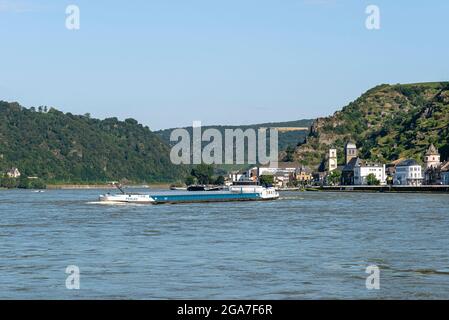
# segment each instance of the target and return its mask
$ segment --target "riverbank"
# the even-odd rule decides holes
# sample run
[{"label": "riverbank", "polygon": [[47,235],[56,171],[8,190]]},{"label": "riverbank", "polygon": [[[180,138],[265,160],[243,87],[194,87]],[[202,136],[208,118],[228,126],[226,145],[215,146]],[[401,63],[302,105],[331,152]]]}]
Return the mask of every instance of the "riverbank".
[{"label": "riverbank", "polygon": [[349,192],[375,192],[398,193],[449,193],[449,185],[440,185],[418,186],[369,186],[365,185],[363,186],[325,186],[317,188],[316,190],[323,191],[329,191],[336,192],[334,191]]},{"label": "riverbank", "polygon": [[[46,189],[55,190],[67,190],[88,189],[115,189],[114,185],[108,184],[49,184]],[[126,185],[126,189],[135,189],[137,188],[142,189],[146,188],[155,189],[168,189],[170,186],[170,184],[160,183],[159,184],[155,184],[133,185]]]}]

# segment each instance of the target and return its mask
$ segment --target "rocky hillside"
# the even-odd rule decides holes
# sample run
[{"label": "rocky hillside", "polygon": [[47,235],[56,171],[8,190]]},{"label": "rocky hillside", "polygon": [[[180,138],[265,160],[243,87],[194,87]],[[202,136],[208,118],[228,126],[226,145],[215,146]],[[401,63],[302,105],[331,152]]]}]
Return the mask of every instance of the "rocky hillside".
[{"label": "rocky hillside", "polygon": [[359,98],[331,116],[317,119],[314,123],[310,133],[305,142],[296,149],[294,157],[302,163],[312,166],[318,166],[325,156],[329,147],[334,145],[339,150],[339,161],[343,163],[343,148],[346,141],[351,140],[355,141],[359,147],[360,153],[363,158],[387,162],[402,158],[413,158],[421,162],[426,148],[432,143],[439,148],[443,159],[447,159],[449,155],[449,82],[442,83],[429,83],[398,85],[380,85],[368,91]]}]

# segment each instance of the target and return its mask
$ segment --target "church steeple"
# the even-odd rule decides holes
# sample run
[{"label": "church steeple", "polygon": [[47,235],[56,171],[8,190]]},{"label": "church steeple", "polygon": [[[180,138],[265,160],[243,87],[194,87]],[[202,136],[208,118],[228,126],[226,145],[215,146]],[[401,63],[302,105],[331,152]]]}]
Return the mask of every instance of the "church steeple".
[{"label": "church steeple", "polygon": [[345,160],[347,165],[351,160],[351,159],[359,157],[358,156],[357,147],[355,143],[351,141],[350,141],[346,144],[345,149]]},{"label": "church steeple", "polygon": [[425,155],[426,168],[428,169],[431,168],[437,168],[440,164],[440,155],[436,147],[432,144],[431,144],[428,149]]}]

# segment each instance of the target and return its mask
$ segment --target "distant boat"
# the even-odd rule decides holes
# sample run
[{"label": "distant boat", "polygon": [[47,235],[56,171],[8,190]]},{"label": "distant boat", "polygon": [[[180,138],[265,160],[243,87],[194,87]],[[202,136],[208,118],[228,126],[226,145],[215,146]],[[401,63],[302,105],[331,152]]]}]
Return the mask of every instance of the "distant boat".
[{"label": "distant boat", "polygon": [[186,188],[187,191],[220,191],[224,190],[224,187],[220,186],[214,186],[196,185],[192,185]]},{"label": "distant boat", "polygon": [[185,191],[189,188],[185,187],[180,187],[172,186],[171,185],[170,190],[181,191]]},{"label": "distant boat", "polygon": [[272,187],[267,188],[262,186],[246,186],[233,186],[229,187],[229,191],[215,191],[211,192],[205,191],[177,192],[164,192],[152,194],[134,194],[123,192],[120,194],[108,194],[102,195],[98,198],[101,202],[112,203],[124,203],[147,204],[165,204],[188,203],[215,202],[244,201],[274,200],[279,198],[279,193]]}]

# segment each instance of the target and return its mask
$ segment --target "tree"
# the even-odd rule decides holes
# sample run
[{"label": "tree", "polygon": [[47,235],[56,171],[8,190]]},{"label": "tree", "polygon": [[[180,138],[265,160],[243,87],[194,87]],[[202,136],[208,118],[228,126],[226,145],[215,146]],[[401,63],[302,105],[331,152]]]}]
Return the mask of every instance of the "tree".
[{"label": "tree", "polygon": [[[40,178],[44,183],[101,183],[111,181],[119,181],[124,178],[134,183],[169,182],[178,181],[188,175],[191,168],[174,165],[170,160],[170,147],[166,144],[155,134],[135,121],[129,119],[125,122],[112,118],[101,120],[61,112],[53,108],[46,114],[44,105],[38,108],[40,112],[33,112],[17,104],[0,101],[0,172],[13,167],[19,167],[24,177],[35,176]],[[37,183],[36,179],[27,180],[16,181],[23,187],[31,187]],[[14,185],[9,181],[4,181],[5,185]]]},{"label": "tree", "polygon": [[29,189],[30,187],[30,182],[28,178],[24,176],[22,176],[19,178],[19,182],[17,187],[23,189]]},{"label": "tree", "polygon": [[294,161],[294,156],[295,148],[291,146],[288,146],[285,152],[286,152],[286,154],[284,158],[285,163],[286,162],[290,162]]},{"label": "tree", "polygon": [[264,186],[271,185],[275,184],[274,183],[274,176],[272,175],[261,175],[259,178],[259,183]]},{"label": "tree", "polygon": [[367,179],[367,184],[370,185],[380,185],[380,182],[373,173],[371,173],[367,176],[366,181]]},{"label": "tree", "polygon": [[46,185],[42,180],[38,179],[39,180],[34,180],[30,182],[30,188],[33,189],[46,189],[47,187]]},{"label": "tree", "polygon": [[218,185],[224,185],[225,181],[224,176],[220,175],[220,177],[219,175],[215,181],[215,184]]},{"label": "tree", "polygon": [[185,184],[188,186],[193,185],[196,183],[196,178],[192,176],[188,176],[185,180]]},{"label": "tree", "polygon": [[327,179],[327,183],[330,185],[337,185],[340,183],[342,174],[341,171],[337,170],[333,170],[332,172],[328,174]]},{"label": "tree", "polygon": [[18,182],[16,179],[7,177],[2,177],[4,178],[0,178],[0,187],[5,188],[6,188],[10,189],[15,188],[18,186]]},{"label": "tree", "polygon": [[212,178],[214,171],[214,169],[212,165],[201,164],[194,167],[191,171],[191,175],[196,178],[199,184],[208,184],[212,182]]}]

